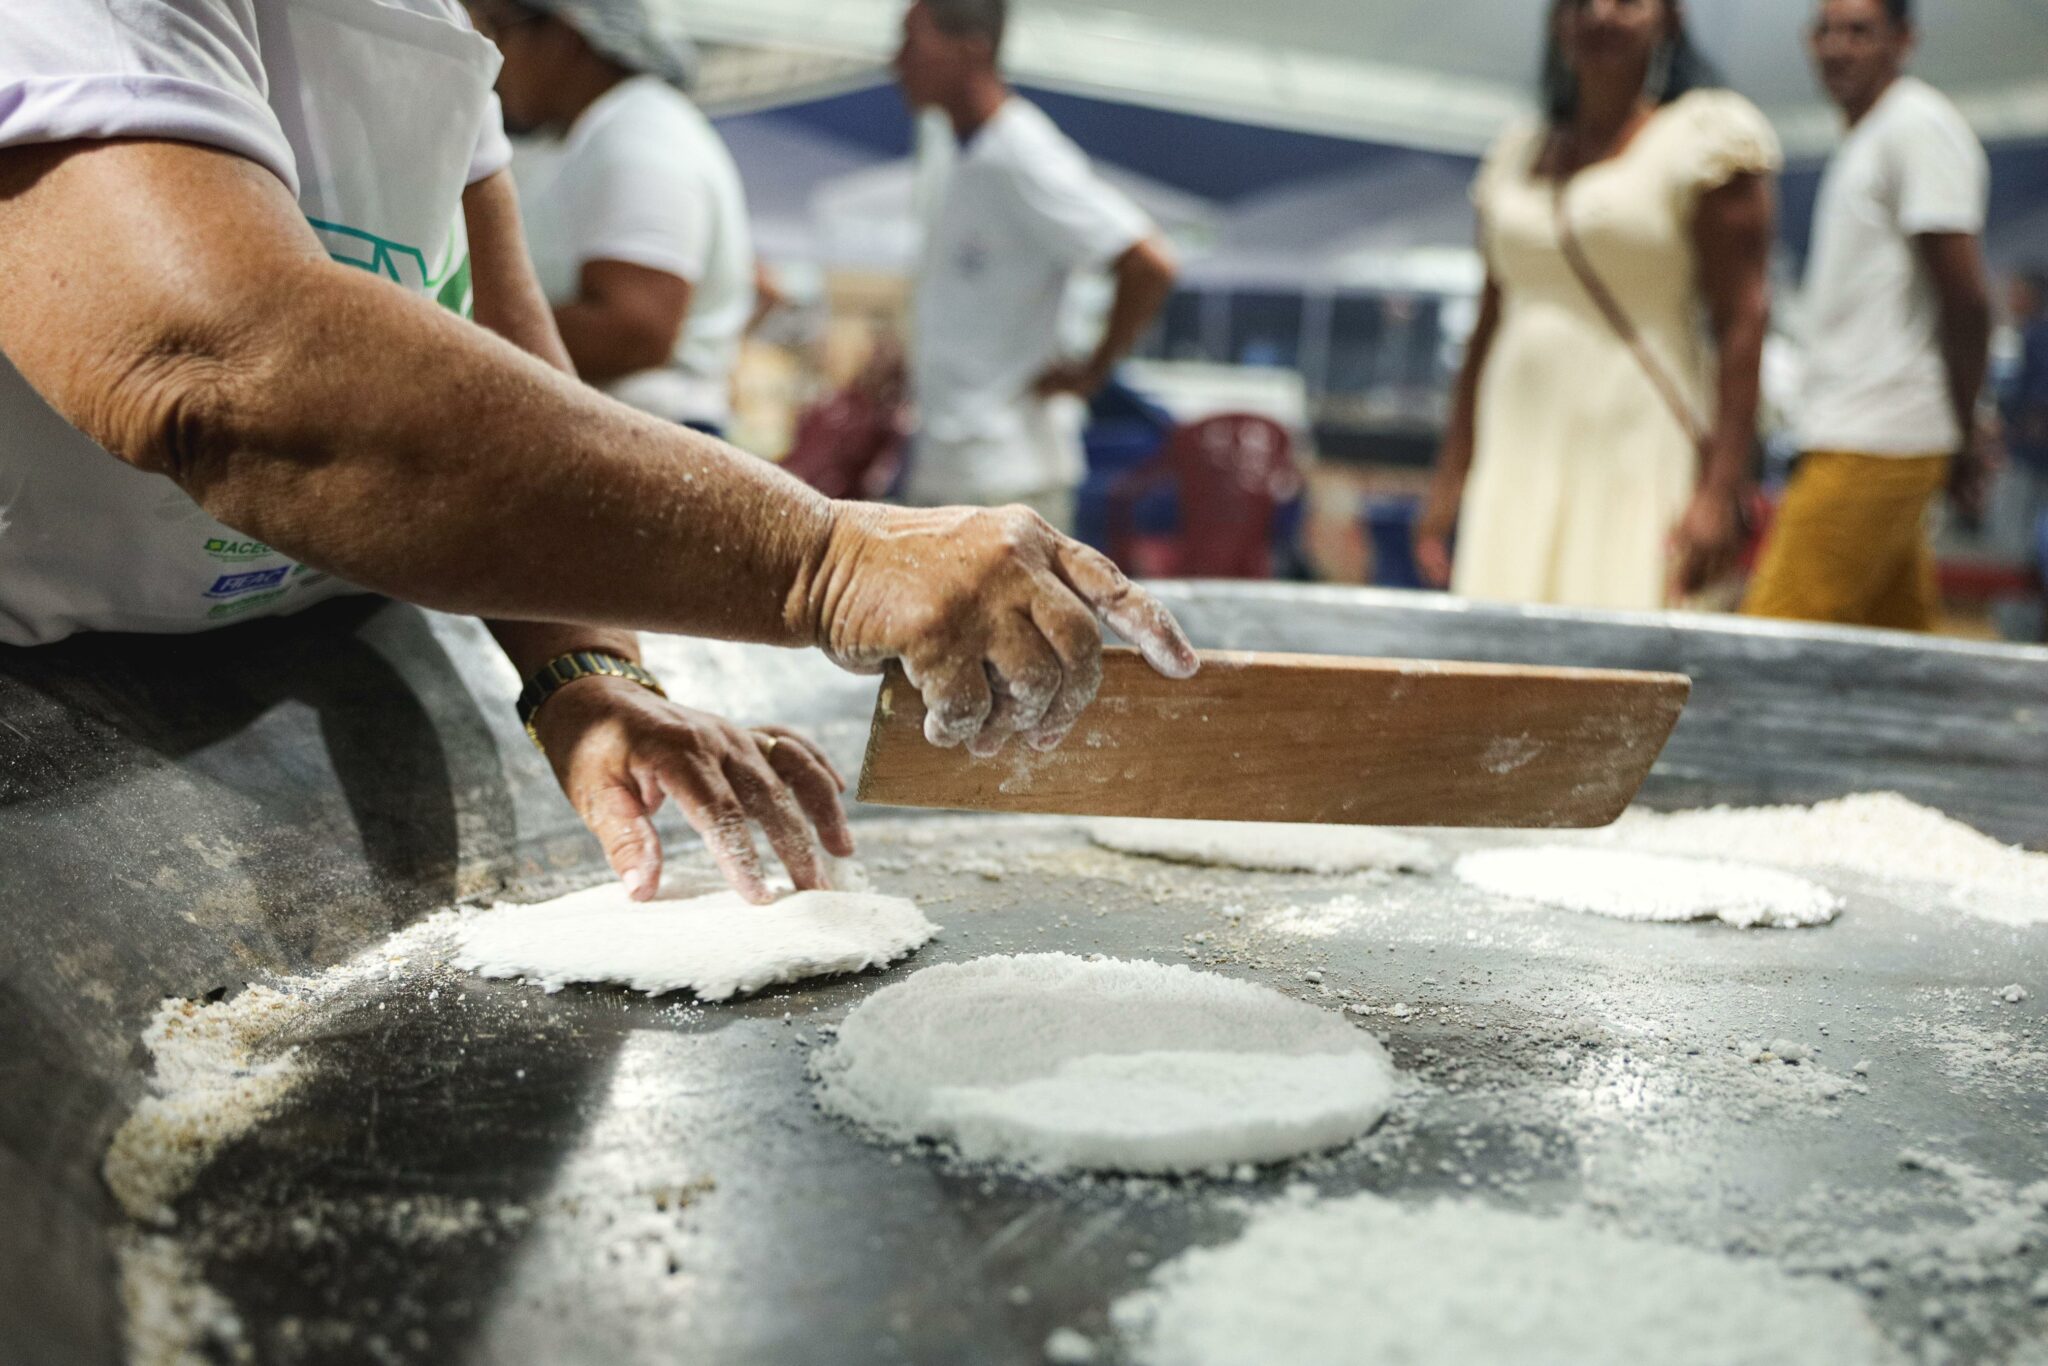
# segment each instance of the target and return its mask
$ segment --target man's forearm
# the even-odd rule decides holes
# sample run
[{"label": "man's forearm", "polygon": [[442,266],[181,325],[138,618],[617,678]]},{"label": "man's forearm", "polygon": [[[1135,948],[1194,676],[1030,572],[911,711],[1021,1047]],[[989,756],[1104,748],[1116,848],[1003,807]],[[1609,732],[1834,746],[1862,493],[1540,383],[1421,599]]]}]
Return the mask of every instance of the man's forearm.
[{"label": "man's forearm", "polygon": [[524,623],[498,620],[486,623],[494,638],[513,665],[522,681],[529,679],[547,665],[567,654],[586,651],[616,656],[640,664],[642,656],[637,635],[630,631],[547,623]]},{"label": "man's forearm", "polygon": [[685,328],[694,296],[694,285],[679,276],[619,261],[593,260],[581,265],[579,298],[553,309],[553,323],[574,362],[575,371],[587,382],[601,387],[668,363]]},{"label": "man's forearm", "polygon": [[[515,620],[557,620],[797,643],[789,598],[830,532],[829,504],[767,465],[613,403],[503,343],[373,280],[319,268],[291,291],[296,317],[277,317],[245,379],[217,409],[219,424],[177,460],[173,475],[219,519],[360,585],[447,610]],[[362,515],[336,519],[335,508],[360,508]]]},{"label": "man's forearm", "polygon": [[[516,189],[508,171],[468,187],[462,201],[471,254],[474,321],[558,371],[574,376],[574,366],[535,276],[524,237]],[[523,681],[563,655],[579,651],[595,651],[639,662],[641,657],[637,636],[631,631],[551,623],[499,621],[485,623]]]},{"label": "man's forearm", "polygon": [[1975,447],[1976,409],[1988,374],[1992,313],[1979,238],[1968,233],[1934,233],[1914,239],[1923,263],[1934,283],[1938,310],[1938,338],[1949,388],[1950,401],[1958,423],[1963,450]]},{"label": "man's forearm", "polygon": [[1943,302],[1940,328],[1941,350],[1950,390],[1950,397],[1965,447],[1973,444],[1976,427],[1978,403],[1988,376],[1991,323],[1988,301],[1974,306],[1964,301],[1953,305]]},{"label": "man's forearm", "polygon": [[1160,244],[1150,240],[1133,248],[1119,264],[1116,274],[1116,291],[1104,333],[1088,365],[1092,377],[1106,381],[1119,362],[1133,351],[1171,295],[1175,278],[1171,259]]}]

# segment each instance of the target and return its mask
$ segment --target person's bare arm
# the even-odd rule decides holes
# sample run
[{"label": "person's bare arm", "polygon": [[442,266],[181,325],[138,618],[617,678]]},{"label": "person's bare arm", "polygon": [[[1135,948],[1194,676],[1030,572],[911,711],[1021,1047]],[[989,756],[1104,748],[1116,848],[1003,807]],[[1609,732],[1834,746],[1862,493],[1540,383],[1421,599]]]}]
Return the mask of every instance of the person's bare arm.
[{"label": "person's bare arm", "polygon": [[764,261],[756,260],[754,271],[755,305],[745,329],[745,335],[751,337],[777,312],[790,303],[790,298],[782,288],[777,273]]},{"label": "person's bare arm", "polygon": [[556,324],[579,375],[588,383],[600,386],[668,363],[686,324],[694,292],[690,281],[663,271],[616,260],[593,260],[581,265],[578,298],[553,310]]},{"label": "person's bare arm", "polygon": [[1938,303],[1940,348],[1946,371],[1951,402],[1967,443],[1975,429],[1977,405],[1988,373],[1992,312],[1980,241],[1974,234],[1937,233],[1918,236],[1914,240],[1920,258],[1933,281]]},{"label": "person's bare arm", "polygon": [[1172,293],[1178,270],[1169,246],[1155,235],[1131,247],[1114,264],[1115,295],[1102,337],[1093,355],[1083,362],[1055,365],[1037,380],[1036,392],[1043,396],[1066,392],[1090,398],[1105,386],[1118,363],[1136,347]]},{"label": "person's bare arm", "polygon": [[819,648],[855,667],[901,658],[930,705],[933,741],[960,745],[1015,733],[1048,745],[1066,734],[1099,683],[1098,614],[1173,675],[1192,673],[1195,657],[1167,612],[1101,558],[1017,510],[910,511],[831,503],[767,464],[614,403],[505,341],[366,273],[328,262],[284,186],[249,161],[189,144],[132,141],[24,147],[0,151],[0,348],[52,407],[121,460],[172,479],[216,518],[321,570],[424,606],[495,619],[651,629]]},{"label": "person's bare arm", "polygon": [[[722,718],[661,699],[628,681],[598,677],[578,680],[554,692],[534,717],[535,734],[566,795],[603,847],[608,861],[636,900],[651,898],[660,886],[664,850],[651,818],[671,795],[736,890],[755,902],[767,899],[766,878],[747,823],[758,821],[799,891],[830,886],[817,844],[844,858],[854,852],[851,832],[838,796],[846,786],[824,753],[805,737],[780,729],[749,731]],[[530,265],[511,175],[504,172],[468,188],[463,199],[471,257],[475,321],[559,370],[572,374],[570,359]],[[500,620],[486,623],[522,679],[570,652],[596,651],[640,663],[639,640],[631,631],[565,624]]]},{"label": "person's bare arm", "polygon": [[1768,267],[1774,234],[1775,205],[1770,181],[1759,175],[1741,175],[1702,196],[1696,211],[1693,233],[1700,265],[1700,281],[1717,353],[1717,389],[1694,498],[1672,533],[1671,597],[1674,602],[1696,593],[1732,566],[1742,547],[1738,502],[1750,478],[1761,393],[1762,356],[1770,319]]},{"label": "person's bare arm", "polygon": [[1426,581],[1439,588],[1449,585],[1452,567],[1450,546],[1475,448],[1478,395],[1482,376],[1500,323],[1503,294],[1497,280],[1489,274],[1482,291],[1477,319],[1467,344],[1454,390],[1444,438],[1429,490],[1414,533],[1418,568]]},{"label": "person's bare arm", "polygon": [[[509,173],[502,173],[470,187],[463,196],[465,225],[471,253],[474,322],[565,374],[575,375],[574,363],[533,274],[519,216],[516,189]],[[523,679],[561,655],[580,650],[600,651],[639,662],[638,640],[632,631],[571,624],[493,620],[486,622]]]},{"label": "person's bare arm", "polygon": [[1968,233],[1932,233],[1914,237],[1916,249],[1935,286],[1938,311],[1938,338],[1954,413],[1962,436],[1949,488],[1961,516],[1972,525],[1982,521],[1996,459],[1981,430],[1976,409],[1989,372],[1989,349],[1993,320],[1980,239]]}]

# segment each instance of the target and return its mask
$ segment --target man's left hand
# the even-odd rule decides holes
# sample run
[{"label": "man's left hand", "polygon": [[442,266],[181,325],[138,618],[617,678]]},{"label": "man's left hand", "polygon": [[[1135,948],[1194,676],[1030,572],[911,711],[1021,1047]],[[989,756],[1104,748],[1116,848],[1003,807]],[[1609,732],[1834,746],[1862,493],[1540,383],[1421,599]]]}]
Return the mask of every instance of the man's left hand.
[{"label": "man's left hand", "polygon": [[535,727],[561,785],[635,900],[649,900],[659,889],[663,855],[652,817],[670,797],[701,836],[732,888],[757,905],[772,899],[748,822],[760,824],[798,890],[828,889],[830,883],[820,847],[840,858],[854,853],[852,834],[839,799],[847,784],[824,754],[812,741],[783,728],[746,729],[717,716],[676,705],[629,681],[595,677],[568,685],[547,700],[535,717]]}]

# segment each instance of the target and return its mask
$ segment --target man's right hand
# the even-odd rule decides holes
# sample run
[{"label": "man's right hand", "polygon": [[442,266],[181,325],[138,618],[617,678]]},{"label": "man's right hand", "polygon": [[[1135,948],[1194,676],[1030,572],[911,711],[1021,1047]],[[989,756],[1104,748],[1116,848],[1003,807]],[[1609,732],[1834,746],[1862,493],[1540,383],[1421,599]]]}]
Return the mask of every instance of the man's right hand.
[{"label": "man's right hand", "polygon": [[839,503],[824,556],[791,605],[795,626],[845,667],[868,672],[898,658],[928,707],[927,739],[943,748],[966,744],[976,756],[995,755],[1013,735],[1044,751],[1058,746],[1093,699],[1101,682],[1101,621],[1140,651],[1165,677],[1190,678],[1199,668],[1194,649],[1169,612],[1101,554],[1061,535],[1025,508],[916,510]]}]

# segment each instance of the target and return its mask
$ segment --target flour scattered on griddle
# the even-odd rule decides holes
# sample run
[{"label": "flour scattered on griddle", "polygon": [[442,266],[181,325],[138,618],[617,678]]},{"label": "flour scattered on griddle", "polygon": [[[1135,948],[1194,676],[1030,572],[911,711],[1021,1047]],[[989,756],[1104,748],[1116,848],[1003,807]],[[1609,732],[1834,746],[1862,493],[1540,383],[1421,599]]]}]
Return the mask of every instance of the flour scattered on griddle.
[{"label": "flour scattered on griddle", "polygon": [[131,1218],[165,1226],[175,1222],[171,1204],[217,1152],[269,1114],[297,1082],[298,1068],[291,1051],[259,1057],[262,1044],[304,1013],[305,1001],[265,987],[251,987],[231,1002],[211,1005],[181,1000],[164,1001],[142,1038],[155,1063],[148,1090],[115,1135],[102,1168],[108,1186]]},{"label": "flour scattered on griddle", "polygon": [[1379,920],[1390,913],[1385,905],[1346,895],[1319,904],[1286,906],[1267,911],[1258,918],[1256,928],[1267,933],[1296,940],[1319,940],[1337,937]]},{"label": "flour scattered on griddle", "polygon": [[1740,927],[1805,927],[1831,922],[1843,908],[1841,897],[1806,880],[1780,871],[1711,860],[1645,854],[1621,850],[1550,846],[1488,850],[1466,855],[1454,865],[1455,875],[1468,885],[1497,896],[1620,919],[1656,922],[1722,921]]},{"label": "flour scattered on griddle", "polygon": [[789,896],[768,906],[753,906],[731,892],[687,899],[671,897],[644,904],[631,901],[621,886],[610,883],[540,905],[495,907],[463,922],[455,965],[491,978],[529,977],[553,993],[569,983],[615,983],[653,995],[686,989],[711,1002],[754,993],[772,985],[862,971],[899,960],[931,940],[937,931],[912,902],[900,898],[853,893],[809,892]]},{"label": "flour scattered on griddle", "polygon": [[1943,888],[1949,909],[2012,925],[2048,924],[2048,856],[2007,845],[1941,813],[1890,792],[1852,796],[1807,807],[1720,808],[1671,814],[1632,812],[1598,840],[1643,851],[1724,856],[1794,868],[1846,870],[1887,883]]},{"label": "flour scattered on griddle", "polygon": [[1581,1215],[1547,1218],[1505,1212],[1468,1200],[1408,1209],[1373,1195],[1323,1202],[1287,1201],[1259,1212],[1236,1243],[1188,1252],[1159,1269],[1150,1287],[1117,1301],[1110,1314],[1139,1366],[1264,1366],[1284,1343],[1284,1359],[1344,1365],[1390,1362],[1512,1362],[1527,1366],[1726,1366],[1730,1363],[1830,1362],[1831,1366],[1878,1366],[1903,1360],[1870,1323],[1855,1292],[1821,1281],[1791,1278],[1774,1267],[1608,1232]]},{"label": "flour scattered on griddle", "polygon": [[1112,850],[1170,861],[1260,871],[1335,874],[1370,871],[1428,871],[1440,862],[1430,844],[1414,835],[1368,827],[1134,819],[1091,822],[1088,833],[1095,843]]},{"label": "flour scattered on griddle", "polygon": [[129,1229],[116,1237],[116,1254],[125,1316],[126,1360],[129,1366],[196,1366],[200,1363],[245,1363],[255,1359],[240,1317],[220,1294],[204,1283],[181,1245],[172,1237],[138,1234]]},{"label": "flour scattered on griddle", "polygon": [[[101,1168],[108,1187],[129,1217],[141,1224],[167,1228],[177,1224],[176,1203],[217,1155],[285,1105],[306,1076],[297,1050],[287,1041],[323,1008],[366,984],[396,979],[445,953],[455,914],[432,916],[318,975],[285,978],[215,1002],[164,1000],[141,1038],[154,1063],[145,1094],[115,1134]],[[202,1282],[194,1262],[177,1237],[122,1231],[118,1259],[131,1361],[148,1366],[251,1359],[240,1325],[226,1301]]]},{"label": "flour scattered on griddle", "polygon": [[1372,1130],[1395,1097],[1395,1071],[1379,1042],[1336,1015],[1246,982],[1158,964],[1043,954],[934,966],[877,993],[848,1015],[834,1042],[814,1062],[822,1105],[896,1141],[943,1141],[969,1160],[1008,1163],[1043,1172],[1098,1170],[1164,1174],[1282,1160],[1343,1145]]}]

